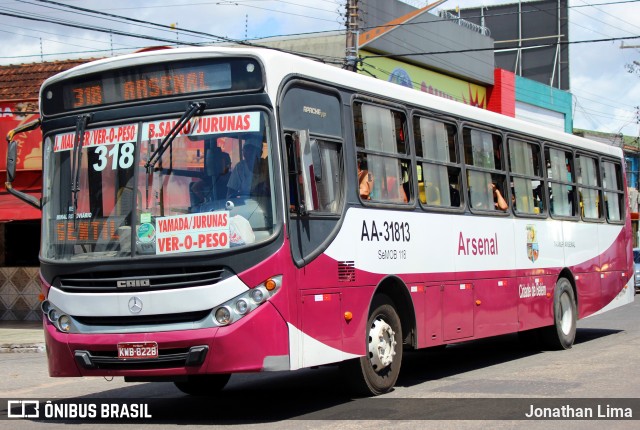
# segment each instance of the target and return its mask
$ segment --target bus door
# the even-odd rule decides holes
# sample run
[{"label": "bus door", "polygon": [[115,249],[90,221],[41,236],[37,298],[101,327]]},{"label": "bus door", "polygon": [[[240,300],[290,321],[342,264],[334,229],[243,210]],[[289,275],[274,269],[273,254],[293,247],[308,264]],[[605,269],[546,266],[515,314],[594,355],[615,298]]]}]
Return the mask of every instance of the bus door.
[{"label": "bus door", "polygon": [[[289,207],[289,221],[288,230],[293,258],[298,266],[302,266],[316,257],[327,247],[336,231],[344,206],[344,170],[341,108],[338,95],[296,86],[287,89],[280,107],[280,115],[283,131],[284,150],[287,159]],[[306,283],[308,288],[313,288],[312,283]],[[319,286],[323,282],[318,278]]]}]

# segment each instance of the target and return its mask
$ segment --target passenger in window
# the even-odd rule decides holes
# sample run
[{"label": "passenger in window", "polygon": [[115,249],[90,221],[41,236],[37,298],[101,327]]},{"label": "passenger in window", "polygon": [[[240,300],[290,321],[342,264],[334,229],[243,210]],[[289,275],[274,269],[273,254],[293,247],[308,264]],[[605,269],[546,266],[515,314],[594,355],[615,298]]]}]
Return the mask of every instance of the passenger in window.
[{"label": "passenger in window", "polygon": [[373,189],[374,181],[373,176],[366,168],[365,162],[362,158],[358,158],[358,174],[359,188],[359,192],[361,199],[366,200],[371,200],[371,193]]},{"label": "passenger in window", "polygon": [[260,159],[262,152],[262,139],[257,136],[250,136],[244,143],[242,148],[243,160],[237,163],[230,175],[227,185],[227,197],[249,196],[252,192],[252,186],[254,183],[254,174],[260,174]]},{"label": "passenger in window", "polygon": [[500,210],[505,211],[508,209],[508,204],[502,195],[498,187],[493,183],[491,183],[490,186],[491,190],[494,200],[495,207]]},{"label": "passenger in window", "polygon": [[393,202],[401,202],[405,203],[408,202],[407,196],[402,185],[403,184],[399,184],[397,178],[392,176],[388,176],[386,181],[387,191],[385,198]]},{"label": "passenger in window", "polygon": [[458,177],[449,175],[449,189],[451,206],[455,207],[459,207],[460,205],[460,194],[459,190],[452,184],[458,184]]},{"label": "passenger in window", "polygon": [[452,207],[459,207],[460,205],[460,195],[459,191],[450,184],[449,187],[450,202]]},{"label": "passenger in window", "polygon": [[[502,195],[502,194],[496,184],[490,182],[487,186],[486,192],[474,190],[472,185],[470,189],[470,198],[472,209],[488,210],[497,209],[504,211],[508,210],[508,204]],[[491,200],[492,195],[494,207],[489,207]]]}]

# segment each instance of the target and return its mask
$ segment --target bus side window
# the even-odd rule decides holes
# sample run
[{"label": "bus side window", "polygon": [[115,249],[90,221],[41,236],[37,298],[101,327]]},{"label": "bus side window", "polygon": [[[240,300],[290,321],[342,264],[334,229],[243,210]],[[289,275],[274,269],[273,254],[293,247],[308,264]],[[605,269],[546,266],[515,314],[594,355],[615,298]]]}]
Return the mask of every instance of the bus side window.
[{"label": "bus side window", "polygon": [[502,154],[502,137],[498,134],[471,128],[463,128],[463,136],[465,163],[467,167],[467,176],[471,209],[474,210],[507,212],[509,206],[507,194],[505,164]]},{"label": "bus side window", "polygon": [[353,105],[356,136],[357,156],[360,172],[367,170],[367,174],[359,173],[358,178],[360,200],[399,204],[408,204],[411,200],[411,176],[409,175],[411,163],[409,156],[409,146],[406,140],[406,118],[403,112],[385,107],[357,102]]},{"label": "bus side window", "polygon": [[545,157],[547,164],[547,172],[549,197],[550,205],[549,209],[552,216],[572,217],[576,215],[575,198],[576,192],[576,188],[573,182],[572,168],[573,162],[573,153],[552,147],[545,147]]},{"label": "bus side window", "polygon": [[420,192],[420,201],[423,205],[460,208],[460,161],[457,148],[457,130],[454,125],[422,117],[413,117],[413,129],[416,145],[416,155],[421,162],[418,166],[418,188]]},{"label": "bus side window", "polygon": [[545,205],[542,190],[542,168],[540,147],[538,144],[527,142],[517,139],[509,138],[508,143],[511,177],[512,203],[516,213],[526,215],[536,215],[545,213]]},{"label": "bus side window", "polygon": [[604,189],[606,215],[608,222],[622,222],[624,219],[624,210],[626,201],[624,192],[621,165],[608,161],[603,161],[602,165],[603,167],[602,171],[603,175],[602,181],[602,185]]},{"label": "bus side window", "polygon": [[418,174],[418,185],[422,205],[457,208],[460,206],[460,191],[461,184],[459,159],[457,147],[457,128],[452,124],[446,123],[432,119],[417,116],[413,118],[414,138],[416,145],[416,155],[419,161],[417,168]]},{"label": "bus side window", "polygon": [[592,221],[601,219],[602,215],[601,210],[601,200],[599,186],[598,161],[596,158],[587,156],[582,154],[576,154],[576,166],[577,170],[576,175],[577,183],[581,185],[578,189],[578,196],[580,209],[580,213],[583,219]]},{"label": "bus side window", "polygon": [[342,209],[342,146],[340,142],[310,138],[308,131],[301,130],[292,134],[287,134],[286,140],[289,174],[290,202],[290,211],[299,213],[326,212],[338,214]]}]

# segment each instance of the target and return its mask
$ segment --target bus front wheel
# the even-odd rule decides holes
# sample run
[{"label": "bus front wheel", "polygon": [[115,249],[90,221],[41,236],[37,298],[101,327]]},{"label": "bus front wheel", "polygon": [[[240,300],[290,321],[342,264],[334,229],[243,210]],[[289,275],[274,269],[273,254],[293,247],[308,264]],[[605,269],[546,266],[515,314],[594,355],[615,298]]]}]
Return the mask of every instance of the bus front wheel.
[{"label": "bus front wheel", "polygon": [[542,331],[542,339],[547,346],[553,349],[570,349],[574,342],[576,334],[577,316],[577,309],[574,292],[571,284],[569,280],[565,278],[560,278],[555,286],[553,307],[554,315],[554,325],[547,327]]},{"label": "bus front wheel", "polygon": [[222,390],[230,379],[231,374],[212,374],[208,375],[190,375],[186,381],[177,381],[173,383],[183,393],[195,396],[208,396],[213,395]]},{"label": "bus front wheel", "polygon": [[359,395],[379,395],[391,391],[397,380],[401,366],[403,351],[401,322],[392,302],[387,296],[377,295],[373,300],[367,324],[366,337],[367,355],[363,357],[342,363],[341,368],[355,393]]}]

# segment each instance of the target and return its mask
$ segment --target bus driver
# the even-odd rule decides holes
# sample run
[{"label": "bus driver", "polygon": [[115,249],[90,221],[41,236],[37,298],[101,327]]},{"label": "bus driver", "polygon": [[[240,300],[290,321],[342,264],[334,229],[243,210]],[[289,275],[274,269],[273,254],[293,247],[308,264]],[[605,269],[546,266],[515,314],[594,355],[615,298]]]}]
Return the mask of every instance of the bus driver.
[{"label": "bus driver", "polygon": [[251,194],[253,179],[255,174],[259,174],[260,166],[260,159],[262,152],[262,139],[258,136],[252,136],[246,139],[242,148],[243,159],[236,164],[230,175],[227,185],[227,197],[248,196]]}]

